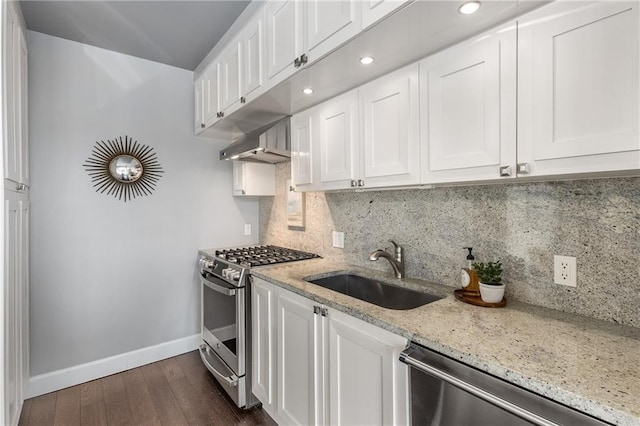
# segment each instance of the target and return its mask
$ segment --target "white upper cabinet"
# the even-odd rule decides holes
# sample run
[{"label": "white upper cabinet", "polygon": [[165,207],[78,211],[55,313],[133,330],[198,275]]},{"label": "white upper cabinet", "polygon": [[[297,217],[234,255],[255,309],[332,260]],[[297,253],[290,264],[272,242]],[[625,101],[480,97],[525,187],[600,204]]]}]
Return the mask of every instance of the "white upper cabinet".
[{"label": "white upper cabinet", "polygon": [[312,184],[314,183],[313,174],[313,166],[314,154],[312,151],[312,114],[313,110],[307,110],[292,117],[291,122],[291,156],[292,184],[296,190],[309,190],[313,188]]},{"label": "white upper cabinet", "polygon": [[353,187],[386,187],[418,184],[420,177],[418,102],[418,65],[414,64],[372,82],[355,90],[332,99],[294,116],[292,120],[292,179],[297,190],[303,191],[322,190],[335,190]]},{"label": "white upper cabinet", "polygon": [[265,8],[266,32],[266,55],[267,87],[271,88],[295,73],[299,68],[297,61],[302,54],[303,46],[302,26],[303,18],[303,3],[295,0],[271,0],[266,3]]},{"label": "white upper cabinet", "polygon": [[207,68],[204,73],[204,77],[203,102],[205,126],[208,127],[220,119],[221,108],[220,101],[220,64],[216,61]]},{"label": "white upper cabinet", "polygon": [[416,0],[361,0],[362,8],[362,20],[363,28],[366,29],[370,26],[393,12],[403,6]]},{"label": "white upper cabinet", "polygon": [[304,52],[307,56],[307,60],[310,64],[328,53],[352,38],[362,31],[361,10],[361,0],[305,0],[304,4],[305,12]]},{"label": "white upper cabinet", "polygon": [[515,177],[516,172],[516,27],[515,22],[469,41],[445,50],[420,62],[420,104],[421,126],[422,183],[460,182]]},{"label": "white upper cabinet", "polygon": [[418,82],[418,64],[413,64],[383,77],[359,88],[360,105],[362,127],[361,132],[362,141],[360,171],[361,181],[358,186],[371,187],[393,186],[418,184],[420,179],[419,107]]},{"label": "white upper cabinet", "polygon": [[242,54],[241,68],[242,72],[241,85],[241,103],[249,102],[264,92],[263,52],[264,38],[264,30],[263,26],[264,20],[262,12],[243,29],[241,50]]},{"label": "white upper cabinet", "polygon": [[265,8],[266,32],[267,45],[266,49],[267,87],[271,88],[307,65],[321,58],[361,32],[362,28],[361,5],[359,0],[310,0],[306,1],[286,0],[274,0],[267,2]]},{"label": "white upper cabinet", "polygon": [[353,186],[359,172],[359,155],[358,92],[354,90],[324,103],[315,108],[313,115],[316,123],[313,144],[317,142],[319,154],[316,160],[319,172],[317,179],[322,190],[347,188]]},{"label": "white upper cabinet", "polygon": [[532,176],[573,174],[640,169],[639,98],[639,15],[640,3],[602,2],[586,4],[560,1],[530,14],[519,20],[518,138],[518,162],[523,164],[520,171]]},{"label": "white upper cabinet", "polygon": [[28,55],[26,38],[22,28],[18,28],[18,42],[16,45],[18,52],[16,53],[17,69],[17,85],[18,91],[17,102],[14,107],[19,115],[15,123],[20,147],[20,182],[25,185],[29,186],[29,162],[28,111]]},{"label": "white upper cabinet", "polygon": [[205,129],[204,108],[204,93],[205,79],[203,74],[194,81],[194,129],[196,134],[200,133]]},{"label": "white upper cabinet", "polygon": [[275,164],[269,164],[239,161],[233,161],[233,196],[275,196]]},{"label": "white upper cabinet", "polygon": [[242,83],[242,41],[239,39],[230,43],[222,54],[219,61],[220,65],[220,101],[223,114],[230,114],[241,106],[240,99],[241,97]]},{"label": "white upper cabinet", "polygon": [[6,112],[4,129],[3,157],[4,165],[4,178],[10,181],[7,187],[13,189],[29,185],[28,159],[28,121],[27,98],[27,52],[26,41],[19,12],[12,6],[7,5],[5,14],[6,18],[3,35],[4,50],[4,77],[3,81],[5,97]]}]

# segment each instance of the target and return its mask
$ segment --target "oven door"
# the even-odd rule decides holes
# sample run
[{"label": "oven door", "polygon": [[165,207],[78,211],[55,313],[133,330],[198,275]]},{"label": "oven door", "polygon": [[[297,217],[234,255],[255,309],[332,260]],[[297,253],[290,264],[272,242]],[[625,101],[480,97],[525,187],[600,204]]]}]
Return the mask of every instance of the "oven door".
[{"label": "oven door", "polygon": [[245,346],[246,342],[245,325],[245,287],[236,287],[213,275],[206,273],[201,277],[202,297],[202,331],[203,339],[237,376],[245,376]]}]

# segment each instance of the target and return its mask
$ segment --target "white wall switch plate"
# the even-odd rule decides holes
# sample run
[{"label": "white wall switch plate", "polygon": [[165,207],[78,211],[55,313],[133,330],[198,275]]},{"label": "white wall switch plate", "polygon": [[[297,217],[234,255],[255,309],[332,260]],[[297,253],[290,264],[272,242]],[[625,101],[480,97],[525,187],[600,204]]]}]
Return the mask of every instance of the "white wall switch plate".
[{"label": "white wall switch plate", "polygon": [[251,228],[251,224],[245,224],[244,227],[244,235],[246,236],[251,235],[252,231]]},{"label": "white wall switch plate", "polygon": [[576,258],[569,256],[562,256],[554,255],[554,283],[573,287],[577,287],[577,271]]},{"label": "white wall switch plate", "polygon": [[333,247],[340,248],[344,248],[344,234],[343,232],[333,231],[332,234],[333,243]]}]

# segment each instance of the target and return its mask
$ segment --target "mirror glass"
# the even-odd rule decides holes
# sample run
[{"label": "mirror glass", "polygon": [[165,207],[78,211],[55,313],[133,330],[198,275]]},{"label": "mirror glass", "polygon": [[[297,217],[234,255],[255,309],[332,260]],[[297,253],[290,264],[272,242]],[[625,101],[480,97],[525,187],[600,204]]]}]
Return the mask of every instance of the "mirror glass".
[{"label": "mirror glass", "polygon": [[109,169],[111,176],[120,182],[133,182],[137,180],[142,176],[143,170],[141,162],[133,156],[127,155],[119,155],[110,162]]}]

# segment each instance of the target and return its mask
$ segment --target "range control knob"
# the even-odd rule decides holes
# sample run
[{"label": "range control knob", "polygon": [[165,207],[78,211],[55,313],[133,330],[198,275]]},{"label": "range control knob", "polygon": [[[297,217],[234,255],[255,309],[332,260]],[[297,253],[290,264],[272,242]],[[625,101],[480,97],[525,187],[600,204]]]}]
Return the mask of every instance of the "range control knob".
[{"label": "range control knob", "polygon": [[231,271],[229,274],[228,279],[230,279],[234,281],[239,281],[239,280],[241,273],[240,271]]},{"label": "range control knob", "polygon": [[205,269],[212,269],[214,265],[214,263],[212,260],[204,258],[203,257],[200,261],[200,266]]}]

